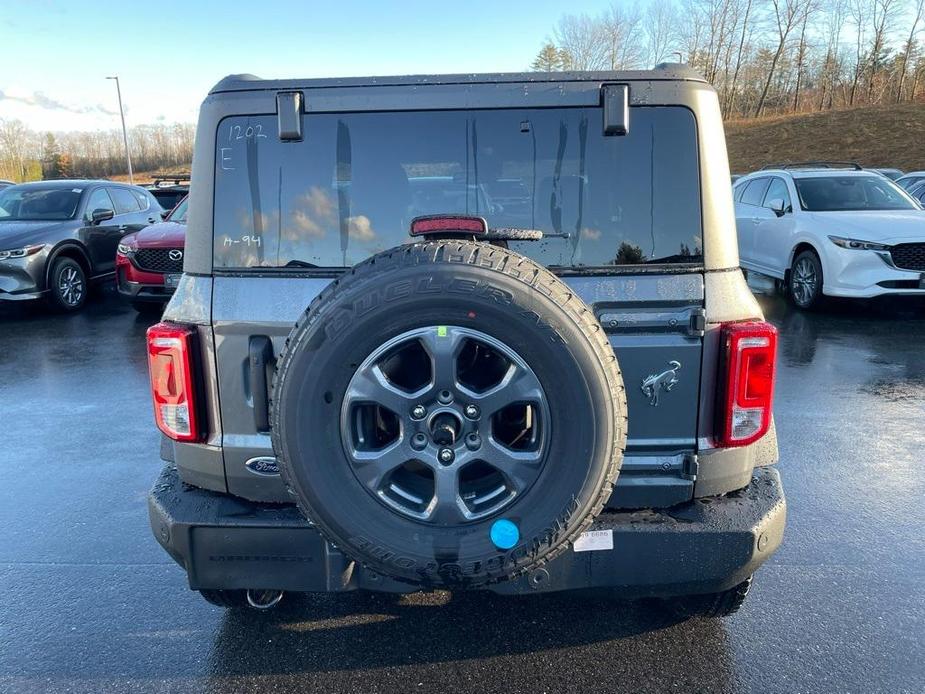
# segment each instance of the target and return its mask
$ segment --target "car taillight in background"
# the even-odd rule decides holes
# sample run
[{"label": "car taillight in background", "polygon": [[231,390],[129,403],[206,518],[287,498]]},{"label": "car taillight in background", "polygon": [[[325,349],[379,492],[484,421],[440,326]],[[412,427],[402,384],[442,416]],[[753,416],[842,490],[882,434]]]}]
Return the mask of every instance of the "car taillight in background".
[{"label": "car taillight in background", "polygon": [[717,444],[722,447],[731,447],[747,445],[762,437],[768,430],[771,420],[777,344],[777,329],[771,324],[764,322],[725,323],[721,328],[721,360],[720,375],[725,379],[719,394]]},{"label": "car taillight in background", "polygon": [[177,441],[196,441],[201,439],[201,433],[198,428],[196,387],[193,378],[193,361],[196,344],[196,330],[189,326],[163,322],[150,327],[147,332],[148,359],[156,422],[159,429],[170,438]]}]

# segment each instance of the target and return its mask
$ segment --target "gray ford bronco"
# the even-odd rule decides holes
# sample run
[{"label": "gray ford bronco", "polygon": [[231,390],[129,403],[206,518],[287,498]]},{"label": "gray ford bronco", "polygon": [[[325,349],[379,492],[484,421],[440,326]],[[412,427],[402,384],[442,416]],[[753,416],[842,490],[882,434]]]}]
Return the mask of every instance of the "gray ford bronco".
[{"label": "gray ford bronco", "polygon": [[714,90],[686,66],[667,65],[645,72],[551,73],[266,81],[244,74],[219,81],[201,107],[193,167],[184,274],[161,322],[147,332],[152,391],[166,465],[149,498],[153,534],[208,601],[227,607],[272,607],[288,591],[479,589],[511,594],[607,587],[619,596],[669,598],[692,613],[721,617],[739,608],[755,571],[781,543],[786,514],[771,409],[777,334],[764,320],[739,268],[722,119]]}]

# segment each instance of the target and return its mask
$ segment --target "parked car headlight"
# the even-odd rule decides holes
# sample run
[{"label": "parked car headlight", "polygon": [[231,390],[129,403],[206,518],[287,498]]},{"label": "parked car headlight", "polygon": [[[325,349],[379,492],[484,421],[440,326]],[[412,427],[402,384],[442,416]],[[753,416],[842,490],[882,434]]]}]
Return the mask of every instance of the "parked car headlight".
[{"label": "parked car headlight", "polygon": [[0,261],[10,259],[16,259],[26,257],[34,254],[41,250],[44,246],[40,244],[20,248],[0,251]]},{"label": "parked car headlight", "polygon": [[136,249],[136,246],[120,243],[119,243],[117,248],[117,252],[123,255],[128,256],[134,253]]},{"label": "parked car headlight", "polygon": [[848,238],[832,236],[827,237],[835,244],[840,247],[848,249],[883,251],[888,251],[890,246],[882,244]]}]

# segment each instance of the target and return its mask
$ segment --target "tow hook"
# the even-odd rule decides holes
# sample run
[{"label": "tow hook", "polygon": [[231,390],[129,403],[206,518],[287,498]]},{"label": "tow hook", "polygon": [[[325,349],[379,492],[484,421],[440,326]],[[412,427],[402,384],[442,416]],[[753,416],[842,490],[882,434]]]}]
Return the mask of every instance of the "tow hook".
[{"label": "tow hook", "polygon": [[248,589],[246,592],[246,598],[248,603],[252,608],[263,611],[272,609],[283,599],[284,591],[280,590],[264,590]]}]

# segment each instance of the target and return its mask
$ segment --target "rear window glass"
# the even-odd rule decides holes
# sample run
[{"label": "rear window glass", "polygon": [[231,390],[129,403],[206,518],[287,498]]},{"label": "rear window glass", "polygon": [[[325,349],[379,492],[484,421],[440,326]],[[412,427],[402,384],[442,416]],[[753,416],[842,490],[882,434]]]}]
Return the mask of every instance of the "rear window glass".
[{"label": "rear window glass", "polygon": [[130,190],[122,188],[110,188],[110,193],[115,204],[117,214],[123,214],[137,212],[141,209],[138,201]]},{"label": "rear window glass", "polygon": [[167,190],[151,189],[150,191],[163,209],[168,210],[172,210],[187,194],[187,190]]},{"label": "rear window glass", "polygon": [[632,108],[629,135],[603,137],[600,108],[524,110],[436,111],[304,115],[302,143],[280,142],[275,116],[236,117],[223,120],[217,133],[214,232],[216,268],[279,267],[290,263],[329,267],[350,266],[377,252],[411,241],[407,229],[416,216],[450,213],[484,216],[492,228],[540,229],[548,236],[539,242],[509,242],[512,248],[548,266],[600,266],[654,262],[700,263],[702,250],[699,172],[694,114],[680,107]]},{"label": "rear window glass", "polygon": [[131,192],[136,199],[139,205],[139,210],[147,210],[150,206],[150,202],[148,197],[141,191],[132,189]]}]

